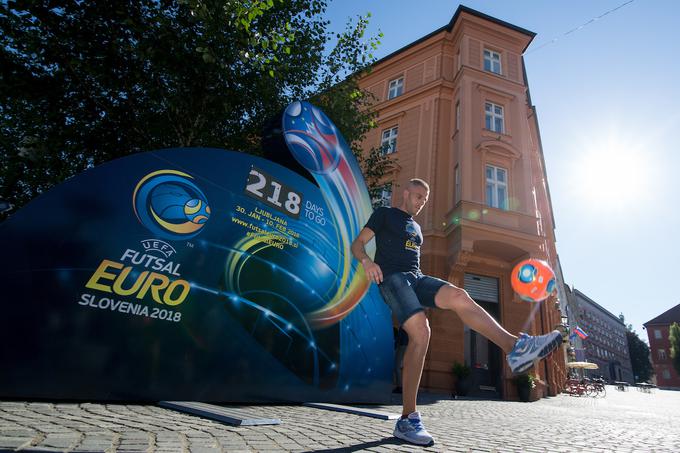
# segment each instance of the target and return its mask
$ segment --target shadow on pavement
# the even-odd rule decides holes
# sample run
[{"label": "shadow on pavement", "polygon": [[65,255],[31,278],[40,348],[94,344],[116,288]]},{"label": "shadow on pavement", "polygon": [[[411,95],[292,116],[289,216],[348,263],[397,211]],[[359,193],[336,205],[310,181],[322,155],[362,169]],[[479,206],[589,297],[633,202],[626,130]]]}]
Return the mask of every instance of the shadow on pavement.
[{"label": "shadow on pavement", "polygon": [[[366,449],[377,447],[385,445],[412,445],[394,437],[387,437],[380,440],[362,443],[354,445],[328,449],[321,449],[309,450],[304,453],[318,452],[331,453],[336,453],[360,451]],[[416,444],[412,446],[417,447]]]}]

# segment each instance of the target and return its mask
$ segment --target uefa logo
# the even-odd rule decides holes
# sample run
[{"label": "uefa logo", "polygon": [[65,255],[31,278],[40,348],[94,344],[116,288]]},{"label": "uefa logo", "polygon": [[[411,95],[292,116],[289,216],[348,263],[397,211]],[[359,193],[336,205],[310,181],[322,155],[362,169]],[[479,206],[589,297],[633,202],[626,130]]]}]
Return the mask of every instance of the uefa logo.
[{"label": "uefa logo", "polygon": [[160,170],[151,173],[142,178],[135,188],[133,195],[133,207],[136,215],[141,223],[157,237],[170,240],[190,239],[197,235],[208,221],[211,211],[206,198],[202,191],[194,184],[193,179],[190,175],[174,170]]}]

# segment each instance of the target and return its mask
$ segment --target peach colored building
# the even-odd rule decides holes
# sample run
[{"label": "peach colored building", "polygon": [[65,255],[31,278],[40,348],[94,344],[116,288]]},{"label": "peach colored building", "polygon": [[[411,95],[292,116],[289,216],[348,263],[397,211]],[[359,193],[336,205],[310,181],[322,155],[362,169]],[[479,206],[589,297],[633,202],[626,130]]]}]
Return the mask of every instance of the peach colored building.
[{"label": "peach colored building", "polygon": [[[446,279],[465,289],[508,330],[515,333],[521,330],[534,334],[548,332],[560,324],[560,313],[555,296],[542,303],[532,316],[534,305],[521,301],[510,288],[510,271],[517,262],[528,257],[546,259],[556,268],[557,262],[552,211],[536,114],[530,98],[522,54],[536,34],[462,6],[447,25],[376,62],[370,73],[361,78],[360,86],[375,95],[379,126],[366,137],[362,147],[384,146],[393,161],[384,181],[383,204],[400,205],[403,185],[411,178],[421,177],[431,184],[430,201],[416,220],[421,224],[425,238],[422,250],[422,268],[426,273]],[[421,388],[450,392],[454,381],[451,369],[454,361],[465,362],[473,367],[473,395],[517,399],[516,390],[501,350],[464,325],[454,313],[432,310],[428,313],[432,335]],[[564,350],[560,351],[534,370],[541,381],[534,393],[534,398],[560,392],[565,379]]]}]

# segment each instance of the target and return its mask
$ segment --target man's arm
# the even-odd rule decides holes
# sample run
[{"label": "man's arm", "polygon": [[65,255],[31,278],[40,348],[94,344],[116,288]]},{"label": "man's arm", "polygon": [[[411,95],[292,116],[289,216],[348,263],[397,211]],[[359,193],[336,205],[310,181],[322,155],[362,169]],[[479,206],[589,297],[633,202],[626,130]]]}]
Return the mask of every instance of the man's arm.
[{"label": "man's arm", "polygon": [[369,280],[379,284],[382,282],[383,278],[382,272],[379,265],[372,261],[365,250],[365,245],[376,235],[370,228],[364,227],[351,245],[351,251],[354,257],[361,262]]}]

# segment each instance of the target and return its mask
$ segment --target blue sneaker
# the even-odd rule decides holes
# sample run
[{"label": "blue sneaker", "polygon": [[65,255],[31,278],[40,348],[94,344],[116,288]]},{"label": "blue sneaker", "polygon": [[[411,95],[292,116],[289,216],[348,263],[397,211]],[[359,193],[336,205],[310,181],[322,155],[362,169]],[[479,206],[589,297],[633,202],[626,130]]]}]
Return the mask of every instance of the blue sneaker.
[{"label": "blue sneaker", "polygon": [[539,336],[530,336],[524,333],[520,333],[519,337],[512,351],[506,357],[513,374],[520,374],[530,369],[533,365],[535,360],[543,359],[562,344],[562,336],[559,331],[555,330],[548,334]]},{"label": "blue sneaker", "polygon": [[435,443],[432,437],[425,429],[420,419],[420,412],[413,412],[406,418],[398,420],[395,427],[393,435],[398,438],[411,443],[419,445],[430,445]]}]

